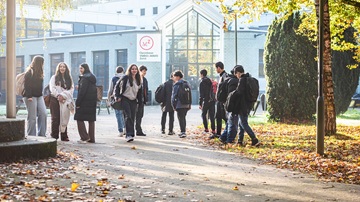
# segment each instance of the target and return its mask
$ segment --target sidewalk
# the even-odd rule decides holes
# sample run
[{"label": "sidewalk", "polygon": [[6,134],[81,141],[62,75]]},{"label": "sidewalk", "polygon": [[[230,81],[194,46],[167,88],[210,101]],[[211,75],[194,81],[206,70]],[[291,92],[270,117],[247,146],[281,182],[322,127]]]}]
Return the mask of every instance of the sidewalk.
[{"label": "sidewalk", "polygon": [[[96,126],[96,144],[80,144],[76,142],[79,138],[75,121],[71,120],[68,130],[69,132],[70,142],[58,142],[58,150],[81,156],[80,161],[74,162],[73,168],[76,172],[70,175],[71,179],[66,182],[68,188],[73,180],[82,185],[92,185],[96,188],[97,179],[106,179],[109,187],[105,198],[86,191],[85,186],[76,192],[81,192],[82,200],[97,201],[101,199],[105,201],[131,200],[136,201],[281,201],[358,201],[360,194],[360,186],[319,181],[312,176],[288,170],[278,169],[273,166],[263,165],[256,161],[245,158],[240,155],[212,149],[196,143],[189,138],[181,139],[177,135],[169,136],[160,134],[160,123],[161,113],[159,106],[146,106],[143,121],[143,129],[147,137],[135,137],[134,142],[127,143],[124,138],[118,137],[115,115],[113,110],[109,116],[106,110],[102,110],[97,117]],[[187,116],[187,131],[193,131],[202,123],[198,106],[193,106]],[[179,126],[175,114],[175,131],[179,133]],[[48,122],[48,130],[50,123],[50,116]],[[54,179],[54,183],[58,182]]]}]

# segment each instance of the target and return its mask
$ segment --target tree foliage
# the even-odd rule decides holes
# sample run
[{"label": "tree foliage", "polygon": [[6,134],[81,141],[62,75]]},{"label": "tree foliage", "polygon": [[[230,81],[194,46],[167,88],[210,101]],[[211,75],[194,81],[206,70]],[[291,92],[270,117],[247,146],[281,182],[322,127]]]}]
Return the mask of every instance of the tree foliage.
[{"label": "tree foliage", "polygon": [[[55,16],[59,15],[60,11],[71,8],[72,2],[72,0],[40,0],[39,3],[42,11],[42,15],[40,19],[39,19],[42,24],[43,29],[45,30],[49,30],[50,28],[50,22]],[[24,5],[26,4],[26,0],[17,0],[17,4],[19,4],[21,20],[20,21],[21,27],[20,36],[24,36],[25,34],[24,30],[25,28],[25,19],[24,15],[26,12]],[[0,0],[1,4],[0,5],[0,30],[5,30],[3,29],[6,25],[6,4],[7,0]],[[4,32],[0,31],[0,41],[2,41],[3,36]],[[44,38],[46,33],[44,31]]]}]

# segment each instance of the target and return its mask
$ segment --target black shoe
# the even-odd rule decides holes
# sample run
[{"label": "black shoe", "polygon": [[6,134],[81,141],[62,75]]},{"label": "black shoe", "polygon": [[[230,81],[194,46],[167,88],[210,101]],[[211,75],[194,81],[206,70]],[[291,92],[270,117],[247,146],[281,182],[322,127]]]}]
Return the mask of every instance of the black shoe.
[{"label": "black shoe", "polygon": [[214,134],[210,136],[209,139],[213,139],[221,137],[220,136],[216,134]]},{"label": "black shoe", "polygon": [[220,143],[226,144],[227,142],[227,141],[220,137],[218,139],[222,142]]},{"label": "black shoe", "polygon": [[240,140],[237,144],[238,146],[243,147],[245,146],[243,142],[241,141]]},{"label": "black shoe", "polygon": [[161,134],[165,134],[165,130],[163,128],[161,131]]},{"label": "black shoe", "polygon": [[175,133],[173,131],[169,131],[168,135],[174,135]]},{"label": "black shoe", "polygon": [[256,138],[252,139],[252,141],[251,146],[255,146],[255,147],[259,146],[260,143],[258,139]]},{"label": "black shoe", "polygon": [[136,134],[136,136],[146,136],[146,134],[142,133],[138,133],[140,134]]},{"label": "black shoe", "polygon": [[59,139],[59,135],[56,135],[50,134],[52,138],[57,139],[55,140]]}]

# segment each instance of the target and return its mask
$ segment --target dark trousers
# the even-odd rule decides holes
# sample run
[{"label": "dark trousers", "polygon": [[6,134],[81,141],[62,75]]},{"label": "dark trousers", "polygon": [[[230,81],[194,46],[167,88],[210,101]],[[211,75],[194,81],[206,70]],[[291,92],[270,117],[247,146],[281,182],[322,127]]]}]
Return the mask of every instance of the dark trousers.
[{"label": "dark trousers", "polygon": [[161,122],[161,130],[164,131],[165,131],[165,126],[167,113],[169,113],[169,132],[172,132],[173,131],[174,117],[174,111],[170,112],[164,112],[162,113]]},{"label": "dark trousers", "polygon": [[217,102],[216,120],[217,129],[216,134],[220,136],[221,134],[222,124],[222,120],[224,120],[226,124],[227,120],[226,111],[225,111],[223,103],[219,102]]},{"label": "dark trousers", "polygon": [[202,107],[202,118],[204,127],[207,131],[208,127],[208,120],[207,113],[209,116],[210,121],[211,125],[211,128],[213,132],[215,129],[215,103],[213,102],[206,102],[208,103],[204,103]]},{"label": "dark trousers", "polygon": [[128,98],[124,97],[122,97],[121,101],[121,105],[123,109],[124,114],[124,118],[126,131],[126,136],[130,136],[134,137],[134,133],[135,129],[134,126],[135,122],[136,112],[137,105],[136,100],[129,100]]},{"label": "dark trousers", "polygon": [[[58,139],[59,137],[60,118],[60,108],[59,101],[55,98],[51,96],[50,99],[50,107],[49,105],[51,116],[51,137]],[[61,133],[61,139],[63,140],[67,138],[68,138],[67,133],[67,127],[64,133]]]},{"label": "dark trousers", "polygon": [[78,131],[82,141],[89,140],[91,142],[95,142],[95,122],[93,121],[88,121],[89,126],[88,133],[86,129],[85,122],[83,121],[79,121],[78,119],[77,123]]},{"label": "dark trousers", "polygon": [[136,130],[136,134],[142,134],[143,132],[141,126],[142,119],[144,114],[144,104],[139,104],[137,105],[136,120],[135,126]]},{"label": "dark trousers", "polygon": [[177,115],[180,127],[180,129],[182,133],[185,132],[186,132],[186,116],[188,109],[186,108],[180,108],[175,111],[177,111]]}]

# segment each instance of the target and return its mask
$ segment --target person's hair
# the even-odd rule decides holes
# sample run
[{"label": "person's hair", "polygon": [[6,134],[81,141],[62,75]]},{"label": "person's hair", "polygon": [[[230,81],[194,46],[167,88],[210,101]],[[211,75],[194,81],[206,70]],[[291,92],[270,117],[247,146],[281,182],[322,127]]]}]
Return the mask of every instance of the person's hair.
[{"label": "person's hair", "polygon": [[83,63],[79,65],[84,68],[84,74],[87,73],[91,73],[89,66],[87,63]]},{"label": "person's hair", "polygon": [[200,72],[201,75],[206,76],[207,76],[207,70],[206,69],[202,69]]},{"label": "person's hair", "polygon": [[176,70],[175,72],[174,70],[173,76],[180,76],[178,77],[183,78],[183,74],[181,70]]},{"label": "person's hair", "polygon": [[130,78],[128,78],[129,80],[130,86],[133,86],[133,78],[131,72],[132,67],[135,66],[137,69],[138,70],[135,76],[135,78],[137,85],[140,85],[141,83],[141,78],[139,72],[139,70],[136,64],[131,64],[127,69],[125,74]]},{"label": "person's hair", "polygon": [[143,65],[142,64],[139,68],[139,71],[143,71],[143,70],[147,71],[147,67]]},{"label": "person's hair", "polygon": [[116,69],[116,73],[120,73],[124,72],[124,68],[122,66],[118,66]]},{"label": "person's hair", "polygon": [[238,73],[236,72],[244,73],[244,69],[242,65],[237,65],[232,69],[234,70],[234,74]]},{"label": "person's hair", "polygon": [[173,72],[170,73],[170,78],[173,78]]},{"label": "person's hair", "polygon": [[27,67],[27,71],[30,71],[31,68],[33,71],[33,75],[37,77],[42,78],[44,77],[43,64],[44,66],[44,58],[42,56],[38,55],[36,55],[32,60],[31,64]]},{"label": "person's hair", "polygon": [[224,69],[224,64],[223,63],[219,61],[219,63],[218,61],[215,65],[215,67],[219,67],[220,69]]},{"label": "person's hair", "polygon": [[[65,62],[61,62],[57,65],[55,75],[55,84],[64,87],[66,86],[66,89],[70,89],[72,85],[72,79],[70,73],[70,71],[66,63]],[[63,77],[60,71],[60,65],[64,64],[62,65],[64,65],[66,69],[64,75]]]}]

